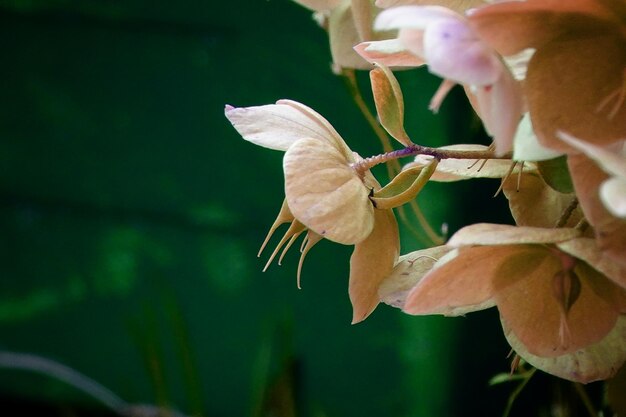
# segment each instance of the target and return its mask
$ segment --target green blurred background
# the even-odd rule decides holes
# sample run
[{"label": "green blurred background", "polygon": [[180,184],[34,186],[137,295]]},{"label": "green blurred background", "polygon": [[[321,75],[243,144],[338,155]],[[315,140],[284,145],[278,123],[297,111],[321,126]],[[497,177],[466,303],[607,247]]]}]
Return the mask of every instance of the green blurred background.
[{"label": "green blurred background", "polygon": [[[0,100],[0,350],[35,354],[61,363],[97,381],[131,404],[151,404],[203,416],[407,416],[500,415],[510,387],[487,387],[488,377],[507,369],[507,348],[494,310],[464,318],[410,317],[382,304],[367,321],[351,327],[351,309],[347,294],[348,261],[352,248],[321,241],[308,256],[303,271],[303,291],[295,288],[297,252],[288,253],[282,267],[272,265],[266,273],[261,272],[267,256],[257,259],[256,253],[283,200],[281,153],[255,147],[241,139],[222,114],[224,105],[251,106],[288,98],[303,102],[327,117],[354,150],[365,156],[380,153],[380,145],[352,101],[341,79],[331,73],[326,34],[314,24],[308,11],[287,0],[179,1],[122,1],[0,1],[1,85]],[[484,139],[461,91],[455,91],[435,117],[426,108],[439,80],[420,69],[398,74],[405,93],[408,132],[418,143],[435,146]],[[35,410],[43,415],[110,415],[99,401],[48,375],[0,367],[0,415],[23,415]],[[480,221],[507,222],[504,199],[490,199],[498,183],[477,181],[470,184],[429,184],[419,201],[435,229],[446,223],[452,233],[466,223]],[[403,229],[403,253],[421,247],[411,234]],[[357,77],[367,93],[367,72]]]}]

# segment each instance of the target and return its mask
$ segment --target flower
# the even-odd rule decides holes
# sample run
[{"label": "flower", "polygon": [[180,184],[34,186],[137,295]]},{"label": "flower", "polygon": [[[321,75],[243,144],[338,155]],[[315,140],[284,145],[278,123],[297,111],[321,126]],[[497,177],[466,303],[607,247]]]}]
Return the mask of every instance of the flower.
[{"label": "flower", "polygon": [[[608,378],[615,373],[626,359],[626,272],[602,254],[593,239],[581,237],[579,230],[567,228],[553,229],[486,224],[477,224],[461,229],[450,239],[445,248],[433,248],[439,258],[436,263],[424,257],[424,252],[403,256],[388,279],[381,286],[381,293],[388,299],[397,287],[395,302],[410,314],[440,314],[455,316],[495,306],[499,310],[506,338],[517,353],[534,366],[545,371],[570,380],[585,382]],[[432,267],[426,269],[423,264],[429,261]],[[421,260],[417,268],[412,265]],[[405,290],[413,284],[407,295]]]},{"label": "flower", "polygon": [[388,66],[415,66],[427,64],[429,71],[445,79],[431,101],[431,109],[436,111],[447,94],[456,83],[463,84],[472,104],[483,121],[488,132],[493,136],[498,155],[511,151],[513,139],[523,111],[523,106],[517,82],[498,54],[480,39],[469,25],[465,18],[451,10],[440,6],[402,6],[384,10],[375,21],[375,29],[382,30],[399,29],[397,39],[379,42],[366,42],[356,46],[355,50],[371,62],[379,62]]},{"label": "flower", "polygon": [[379,284],[391,271],[398,257],[399,247],[398,227],[392,211],[375,209],[369,194],[381,187],[369,171],[361,172],[354,165],[362,159],[352,152],[328,121],[311,109],[299,103],[288,100],[279,100],[276,104],[243,108],[226,107],[225,115],[245,140],[267,148],[286,151],[283,161],[285,180],[285,202],[262,247],[262,251],[273,232],[283,223],[292,223],[270,258],[269,264],[281,248],[286,245],[281,258],[298,236],[307,230],[298,272],[298,284],[303,259],[313,245],[323,238],[339,243],[355,246],[350,262],[349,294],[353,305],[353,324],[362,321],[373,311],[379,301],[377,292]]},{"label": "flower", "polygon": [[355,53],[352,47],[356,44],[364,41],[383,38],[385,34],[374,34],[372,30],[373,17],[378,10],[374,8],[372,0],[293,0],[297,3],[315,12],[315,17],[321,25],[328,30],[330,46],[335,71],[340,72],[342,68],[369,69],[368,63]]},{"label": "flower", "polygon": [[537,49],[529,62],[524,87],[533,126],[541,143],[545,146],[563,152],[578,152],[571,145],[561,140],[557,133],[563,131],[601,147],[618,141],[626,135],[626,7],[623,2],[596,0],[564,1],[527,0],[498,2],[473,10],[469,16],[469,22],[478,34],[503,55],[512,55],[529,48]]}]

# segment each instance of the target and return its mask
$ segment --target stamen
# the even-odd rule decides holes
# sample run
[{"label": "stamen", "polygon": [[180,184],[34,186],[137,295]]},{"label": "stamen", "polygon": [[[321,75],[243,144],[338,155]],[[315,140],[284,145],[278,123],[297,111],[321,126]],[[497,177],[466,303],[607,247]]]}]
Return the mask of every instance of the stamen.
[{"label": "stamen", "polygon": [[306,245],[303,249],[300,257],[298,266],[297,271],[297,288],[301,290],[301,272],[304,260],[310,249],[321,240],[323,239],[323,237],[313,232],[309,231],[305,237]]},{"label": "stamen", "polygon": [[296,234],[299,234],[307,228],[303,224],[296,220],[294,220],[287,231],[285,233],[283,237],[276,247],[274,251],[263,269],[264,273],[268,268],[271,263],[282,247]]}]

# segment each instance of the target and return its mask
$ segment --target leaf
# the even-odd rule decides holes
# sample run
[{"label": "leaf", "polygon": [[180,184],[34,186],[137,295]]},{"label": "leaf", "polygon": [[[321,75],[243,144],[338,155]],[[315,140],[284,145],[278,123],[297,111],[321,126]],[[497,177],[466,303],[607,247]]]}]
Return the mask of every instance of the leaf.
[{"label": "leaf", "polygon": [[370,77],[373,94],[378,115],[380,122],[387,132],[399,142],[406,146],[413,144],[404,129],[404,105],[402,93],[398,82],[392,72],[382,64],[376,63],[378,67],[370,71]]},{"label": "leaf", "polygon": [[580,231],[569,228],[546,228],[515,226],[498,224],[480,223],[464,227],[456,232],[449,240],[448,245],[455,247],[469,245],[500,245],[523,244],[540,244],[555,243],[568,240],[580,236]]},{"label": "leaf", "polygon": [[537,162],[537,166],[545,182],[556,191],[567,194],[574,192],[574,189],[567,164],[567,157],[565,156]]},{"label": "leaf", "polygon": [[316,233],[335,242],[345,244],[354,244],[366,239],[374,227],[374,208],[369,198],[370,189],[365,186],[353,168],[349,165],[352,161],[346,159],[338,149],[327,142],[311,138],[299,140],[286,151],[283,163],[285,178],[285,194],[290,209],[294,217]]},{"label": "leaf", "polygon": [[375,193],[371,198],[377,209],[391,209],[402,205],[414,199],[429,180],[436,168],[437,164],[437,160],[433,159],[430,164],[424,167],[413,167],[400,173],[387,185]]}]

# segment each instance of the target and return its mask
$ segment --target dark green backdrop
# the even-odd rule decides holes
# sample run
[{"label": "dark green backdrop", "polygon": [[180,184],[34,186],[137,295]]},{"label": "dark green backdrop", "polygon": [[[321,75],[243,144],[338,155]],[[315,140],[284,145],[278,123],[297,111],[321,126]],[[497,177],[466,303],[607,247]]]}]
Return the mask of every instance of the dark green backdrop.
[{"label": "dark green backdrop", "polygon": [[[322,241],[308,256],[303,272],[303,291],[295,288],[297,252],[289,253],[283,266],[261,273],[266,257],[256,259],[256,252],[282,201],[281,153],[255,147],[241,139],[223,116],[223,105],[247,106],[271,103],[282,97],[304,102],[326,116],[354,149],[364,156],[380,152],[380,146],[353,104],[341,80],[331,73],[326,35],[313,22],[308,11],[286,0],[186,1],[13,1],[0,1],[0,350],[31,353],[58,361],[98,381],[129,402],[167,405],[189,414],[213,416],[265,415],[342,416],[396,416],[497,415],[503,406],[502,390],[486,387],[489,375],[506,369],[507,352],[495,312],[480,313],[467,319],[414,318],[383,305],[365,322],[351,327],[351,310],[347,294],[349,248]],[[472,116],[460,92],[453,94],[437,117],[427,112],[427,104],[439,81],[422,70],[399,74],[405,93],[409,133],[420,144],[437,145],[467,141],[476,136]],[[22,411],[41,403],[47,413],[105,412],[101,404],[72,387],[40,374],[0,367],[0,401]],[[488,181],[480,186],[430,184],[420,199],[434,226],[447,221],[452,232],[466,222],[491,219],[494,205],[504,204],[489,197],[498,185]],[[403,231],[403,253],[418,247],[409,234]],[[361,85],[367,90],[367,74],[360,74]]]}]

